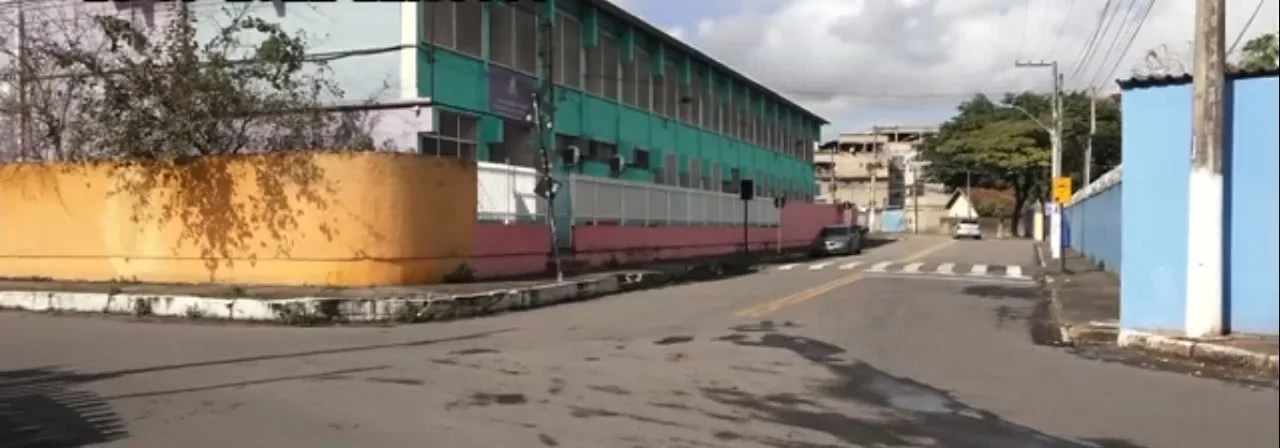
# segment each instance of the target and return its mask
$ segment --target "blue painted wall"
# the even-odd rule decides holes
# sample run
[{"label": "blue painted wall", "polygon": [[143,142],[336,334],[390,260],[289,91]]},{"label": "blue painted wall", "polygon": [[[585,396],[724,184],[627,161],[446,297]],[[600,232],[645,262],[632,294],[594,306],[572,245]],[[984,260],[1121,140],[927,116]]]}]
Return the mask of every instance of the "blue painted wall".
[{"label": "blue painted wall", "polygon": [[1102,264],[1106,270],[1115,273],[1120,272],[1122,257],[1122,191],[1123,183],[1118,183],[1102,191],[1072,204],[1065,212],[1069,234],[1068,245],[1098,263]]},{"label": "blue painted wall", "polygon": [[1277,251],[1280,246],[1277,225],[1280,221],[1280,144],[1277,125],[1280,121],[1280,108],[1277,101],[1280,96],[1280,77],[1241,79],[1233,83],[1232,101],[1228,118],[1232,120],[1229,134],[1230,156],[1226,158],[1228,202],[1225,260],[1228,264],[1226,283],[1228,302],[1225,312],[1231,331],[1280,334],[1280,262]]},{"label": "blue painted wall", "polygon": [[1120,199],[1122,208],[1120,250],[1125,257],[1121,274],[1121,326],[1142,330],[1177,330],[1182,328],[1185,316],[1187,205],[1191,142],[1191,85],[1128,89],[1122,96],[1122,152],[1123,166]]},{"label": "blue painted wall", "polygon": [[904,211],[900,209],[894,209],[890,210],[884,210],[881,212],[880,219],[881,231],[886,232],[902,232],[907,230],[906,220],[904,218]]}]

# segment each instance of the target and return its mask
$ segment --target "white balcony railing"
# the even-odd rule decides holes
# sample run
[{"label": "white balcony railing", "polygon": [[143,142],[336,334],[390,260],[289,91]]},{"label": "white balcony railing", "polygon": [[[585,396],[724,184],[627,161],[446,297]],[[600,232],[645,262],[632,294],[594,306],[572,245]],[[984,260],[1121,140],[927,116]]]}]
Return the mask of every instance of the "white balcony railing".
[{"label": "white balcony railing", "polygon": [[[575,223],[599,221],[613,222],[622,225],[651,226],[669,226],[678,225],[703,226],[741,225],[743,218],[743,203],[736,194],[732,194],[599,177],[573,175],[571,179],[570,194]],[[774,226],[780,223],[780,212],[773,204],[772,198],[758,197],[750,204],[748,221],[751,226]]]},{"label": "white balcony railing", "polygon": [[536,183],[536,171],[532,168],[503,164],[484,162],[478,162],[477,167],[478,174],[477,205],[478,218],[483,221],[510,223],[521,222],[540,222],[546,218],[546,203],[534,194]]}]

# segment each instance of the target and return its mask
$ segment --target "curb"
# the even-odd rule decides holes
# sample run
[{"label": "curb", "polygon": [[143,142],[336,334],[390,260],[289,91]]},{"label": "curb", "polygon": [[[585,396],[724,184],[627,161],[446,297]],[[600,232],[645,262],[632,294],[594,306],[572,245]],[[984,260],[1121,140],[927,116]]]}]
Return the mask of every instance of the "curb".
[{"label": "curb", "polygon": [[1116,342],[1120,347],[1132,348],[1159,354],[1215,364],[1252,370],[1275,377],[1280,375],[1280,357],[1221,345],[1205,341],[1196,341],[1132,330],[1120,330]]},{"label": "curb", "polygon": [[187,295],[122,294],[45,291],[0,291],[0,310],[16,310],[49,313],[82,313],[201,319],[294,325],[410,323],[452,320],[543,307],[563,303],[586,300],[612,294],[654,288],[679,282],[715,279],[737,274],[741,269],[713,266],[687,269],[682,273],[634,272],[600,276],[596,278],[459,294],[421,294],[350,298],[308,297],[274,300],[193,296]]},{"label": "curb", "polygon": [[1047,265],[1040,242],[1036,242],[1033,246],[1033,250],[1037,262],[1041,269],[1039,282],[1042,290],[1044,292],[1048,302],[1047,313],[1048,311],[1048,323],[1056,330],[1058,342],[1065,345],[1074,345],[1076,340],[1070,330],[1070,326],[1063,324],[1061,304],[1057,297],[1057,289],[1051,286],[1054,278],[1047,273]]}]

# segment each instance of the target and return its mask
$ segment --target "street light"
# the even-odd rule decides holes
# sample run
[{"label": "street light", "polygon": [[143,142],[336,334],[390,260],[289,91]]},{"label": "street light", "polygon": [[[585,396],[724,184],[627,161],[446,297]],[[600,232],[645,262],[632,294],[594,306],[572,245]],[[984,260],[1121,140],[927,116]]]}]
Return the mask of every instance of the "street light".
[{"label": "street light", "polygon": [[1000,107],[1018,110],[1018,111],[1022,113],[1029,119],[1048,133],[1051,138],[1055,137],[1055,130],[1051,127],[1045,124],[1039,120],[1032,114],[1024,108],[1013,104],[1008,104],[1006,105],[1001,105]]}]

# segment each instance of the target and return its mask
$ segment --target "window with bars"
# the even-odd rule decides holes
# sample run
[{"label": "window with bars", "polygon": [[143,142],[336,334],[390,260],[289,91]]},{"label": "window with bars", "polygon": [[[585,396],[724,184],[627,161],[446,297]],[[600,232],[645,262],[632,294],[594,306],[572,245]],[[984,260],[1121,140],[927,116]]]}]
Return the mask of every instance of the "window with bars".
[{"label": "window with bars", "polygon": [[653,72],[652,59],[648,53],[637,49],[635,53],[635,60],[633,66],[634,70],[635,106],[643,110],[654,110],[651,106],[651,81],[654,81]]},{"label": "window with bars", "polygon": [[[515,51],[516,60],[515,69],[529,74],[537,74],[538,50],[537,46],[538,34],[537,30],[538,26],[536,14],[524,8],[508,7],[512,14],[514,27]],[[478,2],[463,2],[467,3],[480,3]]]},{"label": "window with bars", "polygon": [[479,2],[442,2],[438,3],[425,3],[422,8],[428,27],[424,31],[423,40],[437,46],[454,50],[477,57],[483,57],[482,6]]},{"label": "window with bars", "polygon": [[687,121],[696,126],[706,128],[706,115],[703,108],[705,101],[705,96],[703,85],[703,76],[696,71],[692,75],[688,95],[691,101],[687,106],[689,113],[689,118]]},{"label": "window with bars", "polygon": [[478,131],[478,118],[442,110],[438,112],[438,126],[435,132],[419,134],[420,152],[425,155],[475,160],[476,154]]},{"label": "window with bars", "polygon": [[560,12],[557,16],[557,41],[554,81],[559,84],[568,87],[578,89],[582,88],[581,69],[581,63],[583,51],[581,41],[581,24],[576,20]]}]

